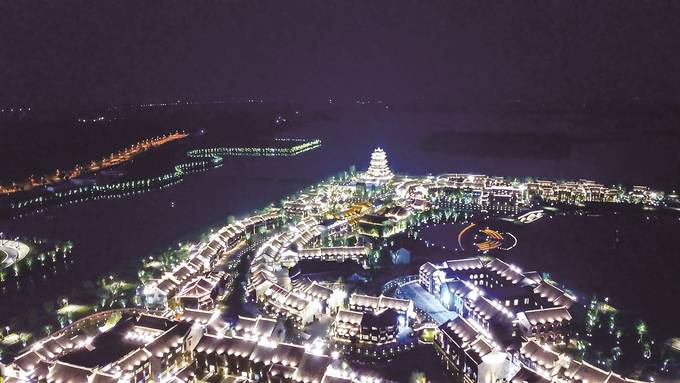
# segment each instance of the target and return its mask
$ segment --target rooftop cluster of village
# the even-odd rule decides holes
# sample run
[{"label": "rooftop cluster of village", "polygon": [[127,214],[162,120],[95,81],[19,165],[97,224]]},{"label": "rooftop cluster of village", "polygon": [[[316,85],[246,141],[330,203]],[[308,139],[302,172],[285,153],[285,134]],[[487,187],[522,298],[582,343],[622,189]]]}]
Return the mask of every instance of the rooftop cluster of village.
[{"label": "rooftop cluster of village", "polygon": [[[541,203],[583,204],[588,202],[629,203],[657,206],[664,203],[664,194],[639,185],[628,191],[585,180],[574,182],[537,181],[521,182],[500,177],[460,174],[420,177],[399,176],[391,173],[384,150],[376,149],[366,172],[345,174],[322,182],[282,201],[281,207],[269,207],[217,230],[205,241],[194,245],[188,258],[138,289],[143,303],[140,307],[98,312],[68,325],[23,350],[1,371],[7,382],[195,382],[219,375],[247,381],[286,382],[377,382],[386,380],[363,365],[368,361],[387,361],[424,343],[434,347],[447,374],[467,382],[571,382],[608,383],[631,382],[615,373],[573,358],[563,349],[573,330],[571,308],[579,303],[573,294],[555,282],[490,256],[463,257],[440,263],[426,262],[419,267],[417,276],[400,281],[397,297],[348,289],[348,284],[318,280],[299,271],[299,263],[310,260],[322,263],[331,270],[339,263],[353,262],[366,269],[374,267],[373,253],[380,242],[407,230],[414,214],[443,207],[492,211],[520,218]],[[248,309],[235,318],[224,314],[220,303],[230,294],[240,294]],[[239,262],[247,263],[242,294],[236,286]],[[424,339],[423,333],[434,333],[432,340]]]}]

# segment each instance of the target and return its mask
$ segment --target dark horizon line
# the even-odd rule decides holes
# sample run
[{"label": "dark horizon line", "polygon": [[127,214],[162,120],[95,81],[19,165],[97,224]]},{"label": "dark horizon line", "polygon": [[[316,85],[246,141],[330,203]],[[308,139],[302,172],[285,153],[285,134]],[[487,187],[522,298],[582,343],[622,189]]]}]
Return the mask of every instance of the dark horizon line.
[{"label": "dark horizon line", "polygon": [[[123,108],[148,107],[149,109],[172,106],[235,104],[265,104],[270,105],[281,104],[317,107],[326,106],[381,105],[390,108],[429,107],[437,109],[447,108],[452,110],[471,111],[504,111],[508,110],[532,112],[571,112],[616,110],[624,108],[631,111],[680,111],[680,100],[670,99],[650,99],[625,97],[571,100],[550,100],[542,101],[523,98],[485,101],[464,101],[444,100],[434,97],[417,97],[409,99],[392,100],[387,97],[337,97],[303,99],[297,98],[270,98],[251,96],[238,97],[232,96],[221,98],[172,97],[142,100],[114,101],[104,102],[95,100],[34,102],[10,102],[0,101],[0,109],[15,108],[30,108],[31,112],[39,111],[46,112],[73,112],[71,113],[102,111],[112,108]],[[10,113],[6,111],[0,113]]]}]

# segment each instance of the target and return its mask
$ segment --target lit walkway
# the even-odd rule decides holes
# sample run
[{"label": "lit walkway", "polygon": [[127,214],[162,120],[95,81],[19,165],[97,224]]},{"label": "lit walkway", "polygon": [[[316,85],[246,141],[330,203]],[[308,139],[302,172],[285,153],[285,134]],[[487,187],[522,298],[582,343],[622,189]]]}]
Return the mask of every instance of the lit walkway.
[{"label": "lit walkway", "polygon": [[440,325],[449,320],[455,319],[459,314],[448,310],[432,295],[422,288],[417,281],[413,281],[401,286],[401,290],[407,299],[411,299],[414,303],[415,307],[427,313],[436,321],[437,325]]}]

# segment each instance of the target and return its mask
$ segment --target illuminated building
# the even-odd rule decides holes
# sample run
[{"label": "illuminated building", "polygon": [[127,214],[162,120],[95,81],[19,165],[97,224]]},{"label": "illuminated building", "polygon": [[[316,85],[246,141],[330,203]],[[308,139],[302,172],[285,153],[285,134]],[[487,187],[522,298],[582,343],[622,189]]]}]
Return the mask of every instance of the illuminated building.
[{"label": "illuminated building", "polygon": [[211,334],[215,335],[224,333],[227,329],[232,328],[230,324],[222,318],[222,313],[219,309],[209,310],[201,310],[184,308],[181,311],[174,314],[175,318],[182,321],[189,322],[195,325],[201,326],[206,334]]},{"label": "illuminated building", "polygon": [[380,344],[395,342],[398,331],[400,316],[403,323],[406,320],[394,309],[391,308],[371,313],[367,313],[363,315],[361,323],[361,332],[360,337],[363,342],[368,342]]},{"label": "illuminated building", "polygon": [[361,348],[362,344],[370,346],[382,345],[396,342],[399,329],[400,319],[404,321],[403,317],[400,313],[393,309],[385,309],[375,312],[363,312],[340,309],[333,324],[333,329],[335,338],[354,342]]},{"label": "illuminated building", "polygon": [[368,185],[381,185],[392,179],[394,175],[389,168],[386,153],[381,148],[377,148],[371,155],[370,166],[363,176],[363,181]]},{"label": "illuminated building", "polygon": [[381,381],[378,377],[361,375],[343,366],[339,361],[324,353],[322,349],[318,349],[312,344],[305,346],[287,343],[279,343],[268,340],[240,337],[204,335],[195,349],[195,358],[197,368],[202,371],[227,375],[245,377],[254,381],[264,381],[274,383],[308,383],[339,382],[348,383],[371,382],[377,383]]},{"label": "illuminated building", "polygon": [[518,327],[524,337],[529,338],[535,337],[542,343],[557,343],[563,341],[566,326],[570,324],[572,317],[568,310],[563,306],[534,310],[529,310],[521,312],[517,315],[518,321]]},{"label": "illuminated building", "polygon": [[[234,328],[237,336],[256,339],[269,339],[274,337],[274,333],[277,326],[277,321],[273,319],[260,316],[253,318],[239,316]],[[283,338],[278,336],[277,336],[277,338]]]},{"label": "illuminated building", "polygon": [[412,317],[413,308],[413,304],[412,300],[389,297],[383,295],[377,296],[371,296],[354,293],[350,297],[349,302],[349,306],[351,310],[362,312],[380,312],[386,309],[392,309],[408,318]]},{"label": "illuminated building", "polygon": [[[535,197],[566,203],[625,201],[658,204],[662,195],[640,186],[627,193],[586,180],[571,182],[538,181],[527,183],[483,175],[451,174],[418,178],[393,177],[383,150],[375,151],[368,171],[361,176],[364,182],[386,187],[366,192],[369,202],[361,202],[355,191],[356,177],[317,185],[284,200],[282,209],[274,209],[224,226],[199,245],[190,248],[188,256],[142,289],[146,304],[164,310],[178,328],[196,329],[201,336],[178,335],[162,348],[152,347],[157,331],[133,331],[129,338],[141,342],[132,357],[133,367],[117,359],[93,366],[73,364],[74,359],[59,359],[85,343],[71,335],[58,334],[35,347],[47,350],[23,354],[16,360],[16,377],[43,377],[50,382],[84,379],[91,381],[125,381],[129,375],[136,382],[163,377],[164,382],[172,382],[184,372],[194,344],[201,341],[195,355],[200,368],[209,372],[223,372],[266,381],[307,382],[354,381],[354,377],[338,375],[330,358],[309,346],[280,343],[280,325],[290,319],[297,327],[335,317],[332,327],[333,345],[336,350],[362,356],[391,357],[397,349],[410,347],[408,325],[414,317],[414,300],[421,319],[414,322],[431,332],[433,320],[439,324],[434,345],[450,373],[466,381],[493,382],[511,377],[508,361],[524,373],[515,375],[515,379],[529,379],[534,371],[542,380],[553,367],[565,367],[558,377],[550,376],[547,381],[576,379],[601,382],[622,383],[613,373],[595,371],[586,364],[549,350],[568,341],[575,298],[562,288],[534,272],[526,272],[497,258],[483,257],[424,264],[419,271],[418,282],[425,290],[425,300],[418,287],[411,299],[352,294],[345,309],[346,293],[337,287],[342,283],[312,281],[298,272],[301,259],[334,262],[356,261],[366,267],[371,248],[357,234],[384,238],[406,230],[408,222],[431,216],[448,220],[451,206],[514,212],[529,223],[541,216],[531,200]],[[214,269],[247,258],[247,293],[271,319],[239,317],[233,328],[214,308],[223,275]],[[389,289],[413,282],[413,275],[391,279]],[[395,259],[407,258],[404,248],[395,252]],[[410,295],[406,287],[395,292],[396,296]],[[444,207],[430,215],[418,212]],[[323,246],[352,242],[356,246]]]},{"label": "illuminated building", "polygon": [[[222,277],[215,274],[205,276],[204,274],[210,272],[219,260],[232,255],[231,251],[243,243],[246,236],[261,228],[272,228],[280,216],[282,210],[274,209],[266,213],[249,217],[223,227],[206,242],[201,244],[198,248],[190,254],[188,259],[164,274],[161,278],[148,281],[143,288],[143,295],[145,303],[148,307],[167,307],[168,303],[180,292],[185,292],[184,299],[178,300],[180,304],[185,303],[190,304],[190,308],[210,309],[214,298],[213,293]],[[192,295],[200,295],[200,302],[195,302],[196,299],[189,299],[188,292]],[[207,295],[205,289],[211,290]]]},{"label": "illuminated building", "polygon": [[467,258],[447,261],[439,265],[428,262],[420,267],[419,284],[439,300],[444,307],[473,322],[483,330],[493,333],[498,341],[505,345],[516,344],[520,336],[539,337],[543,342],[557,343],[562,342],[570,333],[571,316],[568,310],[575,302],[575,298],[553,285],[545,281],[535,272],[525,272],[498,259]]},{"label": "illuminated building", "polygon": [[[196,373],[216,373],[258,381],[300,383],[318,382],[377,383],[382,379],[365,372],[360,373],[339,359],[337,353],[325,355],[323,341],[303,345],[276,342],[276,321],[263,317],[254,318],[240,317],[233,329],[237,335],[227,337],[222,330],[230,327],[220,319],[219,311],[187,310],[181,313],[179,321],[143,313],[125,313],[116,324],[109,328],[100,327],[100,333],[92,337],[87,336],[77,327],[66,329],[36,343],[2,371],[6,382],[57,383],[135,383],[150,382],[183,383],[196,382]],[[99,313],[87,318],[94,323],[105,322],[111,314]]]},{"label": "illuminated building", "polygon": [[309,248],[298,250],[298,256],[300,260],[305,259],[319,260],[333,262],[343,262],[347,260],[353,260],[360,264],[364,264],[369,253],[370,249],[364,246],[348,246],[344,247],[331,247]]},{"label": "illuminated building", "polygon": [[335,318],[333,324],[333,332],[336,339],[346,340],[349,341],[361,338],[361,324],[364,313],[345,309],[340,309]]},{"label": "illuminated building", "polygon": [[334,247],[330,248],[306,247],[310,244],[318,242],[327,229],[311,216],[275,236],[259,247],[250,265],[248,290],[265,311],[273,315],[280,315],[293,320],[296,325],[301,326],[311,322],[322,313],[330,313],[340,306],[345,297],[345,293],[328,288],[316,282],[291,278],[288,271],[297,264],[300,259],[313,259],[339,261],[347,259],[363,259],[368,253],[368,249],[363,247]]},{"label": "illuminated building", "polygon": [[203,329],[188,322],[171,320],[160,317],[142,313],[140,314],[126,314],[112,327],[92,337],[88,337],[81,333],[73,336],[61,335],[37,343],[27,352],[17,357],[7,370],[13,378],[51,383],[74,382],[130,383],[135,382],[168,381],[180,374],[191,377],[194,369],[189,367],[191,352],[201,337]]},{"label": "illuminated building", "polygon": [[445,367],[445,371],[452,377],[466,383],[492,383],[506,378],[510,363],[506,356],[506,352],[490,338],[466,320],[460,316],[441,325],[435,337],[435,349]]},{"label": "illuminated building", "polygon": [[287,216],[293,218],[305,218],[318,213],[322,209],[322,205],[315,201],[313,197],[309,195],[304,194],[293,200],[287,200],[283,202],[283,208]]},{"label": "illuminated building", "polygon": [[397,338],[401,327],[406,327],[409,321],[414,315],[412,301],[389,297],[352,294],[349,301],[349,309],[340,309],[335,318],[332,328],[336,348],[344,353],[379,359],[393,357],[396,353],[410,349],[414,346],[415,339],[407,337]]},{"label": "illuminated building", "polygon": [[[393,309],[386,309],[376,312],[361,312],[341,309],[336,316],[332,326],[334,348],[344,354],[362,358],[385,360],[389,360],[395,357],[398,353],[412,349],[417,341],[415,337],[409,336],[409,330],[405,328],[405,317]],[[403,328],[405,331],[403,336],[398,335]]]},{"label": "illuminated building", "polygon": [[599,367],[594,366],[584,361],[572,359],[569,355],[555,351],[549,347],[541,344],[531,339],[523,343],[519,355],[522,367],[510,381],[513,383],[523,383],[539,377],[538,381],[567,382],[610,383],[642,383],[642,381],[632,379],[624,378],[610,370],[605,370]]},{"label": "illuminated building", "polygon": [[381,208],[371,214],[367,214],[356,218],[355,229],[358,233],[372,237],[385,238],[405,231],[407,227],[407,219],[410,213],[407,209],[400,206],[390,206]]},{"label": "illuminated building", "polygon": [[365,213],[374,206],[368,201],[363,201],[351,205],[345,210],[336,216],[335,218],[340,219],[345,219],[350,220]]},{"label": "illuminated building", "polygon": [[190,281],[182,290],[178,292],[174,298],[181,307],[185,308],[206,310],[210,310],[214,308],[216,303],[216,299],[219,293],[220,288],[224,287],[224,272],[214,272],[206,276],[201,276]]},{"label": "illuminated building", "polygon": [[267,288],[262,294],[258,296],[258,301],[267,312],[276,315],[280,315],[294,320],[299,325],[303,325],[312,322],[322,311],[322,304],[317,300],[311,300],[300,294],[277,284],[271,284]]}]

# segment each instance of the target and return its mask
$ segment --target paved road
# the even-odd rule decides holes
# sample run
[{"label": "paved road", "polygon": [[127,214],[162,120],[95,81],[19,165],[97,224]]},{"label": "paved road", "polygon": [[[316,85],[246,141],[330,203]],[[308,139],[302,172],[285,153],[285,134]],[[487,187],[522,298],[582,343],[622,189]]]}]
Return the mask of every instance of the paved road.
[{"label": "paved road", "polygon": [[438,325],[442,324],[449,320],[454,319],[459,315],[454,312],[445,309],[443,305],[423,288],[417,281],[412,281],[400,287],[405,296],[413,301],[416,307],[426,312],[436,321]]},{"label": "paved road", "polygon": [[0,269],[11,266],[14,263],[22,259],[28,252],[28,247],[24,244],[19,242],[7,240],[0,240]]}]

